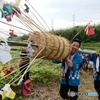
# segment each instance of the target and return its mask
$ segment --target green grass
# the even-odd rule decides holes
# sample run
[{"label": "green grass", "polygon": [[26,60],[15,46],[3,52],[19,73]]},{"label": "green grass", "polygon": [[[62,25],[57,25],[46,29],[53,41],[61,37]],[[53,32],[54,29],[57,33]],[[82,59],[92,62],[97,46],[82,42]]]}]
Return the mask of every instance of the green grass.
[{"label": "green grass", "polygon": [[97,52],[100,51],[100,42],[96,43],[92,42],[93,43],[82,43],[81,48],[84,49],[96,50]]},{"label": "green grass", "polygon": [[[61,75],[61,64],[53,64],[51,60],[50,61],[48,60],[43,60],[40,64],[39,61],[34,62],[31,66],[32,69],[30,71],[30,78],[32,81],[31,86],[34,91],[33,92],[34,96],[37,95],[38,91],[46,92],[48,88],[49,87],[46,87],[50,85],[49,89],[52,89],[47,91],[50,92],[44,95],[48,96],[51,96],[58,95],[56,96],[60,99],[54,99],[56,100],[60,100],[61,98],[60,98],[59,94],[59,79]],[[94,91],[93,86],[93,81],[92,77],[88,75],[83,73],[82,76],[81,74],[82,79],[81,83],[80,88],[79,90],[83,92],[84,90],[85,92],[87,87],[88,89],[88,91]],[[20,59],[18,59],[20,52],[18,51],[11,51],[11,53],[14,59],[13,59],[9,62],[8,63],[3,65],[4,64],[0,64],[0,66],[2,66],[9,67],[11,63],[12,64],[14,65],[14,70],[16,70],[18,65],[18,60]],[[100,43],[82,43],[81,48],[84,49],[89,49],[93,50],[100,51],[99,49],[100,47]],[[21,95],[19,88],[17,91],[14,87],[15,84],[13,84],[12,89],[13,90],[17,93],[16,96],[15,100],[30,100],[30,97],[31,99],[33,95],[29,95],[28,97],[24,97],[23,99],[22,93]],[[14,76],[20,72],[19,69],[17,72],[1,80],[0,81],[0,88],[1,88],[6,84],[13,78],[14,78]],[[86,99],[86,97],[82,97],[81,96],[79,100],[83,100],[83,98],[85,99],[84,100]],[[46,99],[37,99],[40,100],[48,100]],[[87,100],[92,100],[90,99],[92,98],[88,99],[89,97],[88,96]],[[52,93],[54,94],[50,95],[50,94],[52,90]],[[90,85],[93,88],[89,88]],[[40,98],[42,98],[41,94],[40,96],[39,94]],[[5,100],[10,100],[6,98]],[[35,64],[38,64],[36,67]],[[93,100],[96,98],[94,96],[94,99]],[[13,79],[15,80],[17,78]],[[41,90],[45,89],[44,90],[44,91]],[[89,81],[88,79],[89,77]],[[88,85],[87,83],[88,81]],[[36,90],[36,94],[35,92]],[[35,100],[34,98],[33,100]]]},{"label": "green grass", "polygon": [[[39,62],[39,61],[34,62],[34,63],[29,67],[33,69],[30,70],[30,79],[32,80],[31,85],[34,83],[35,83],[39,84],[38,83],[46,85],[49,85],[53,83],[54,82],[59,82],[60,75],[61,71],[61,66],[62,65],[58,64],[57,65],[52,63],[52,61],[44,60],[36,66],[35,67],[33,66]],[[12,82],[17,79],[13,77],[17,76],[16,75],[20,72],[19,70],[17,71],[13,74],[9,76],[8,76],[0,81],[0,88],[2,88],[2,87],[14,78]],[[16,83],[14,83],[13,85],[11,82],[12,86],[11,84],[12,91],[13,89],[16,94],[17,92],[15,100],[24,100],[24,99],[21,93],[20,94],[20,89],[17,89],[16,91],[15,86],[16,84],[17,83],[19,82],[17,80]],[[12,60],[6,64],[2,66],[6,66],[4,67],[9,68],[10,66],[8,65],[13,64],[14,64],[14,70],[18,69],[17,68],[18,63],[18,59],[14,59]],[[19,55],[16,53],[13,53],[13,57],[15,57],[17,54],[17,58]],[[5,100],[9,100],[11,99],[5,98]],[[19,77],[21,74],[18,75],[18,76]],[[1,76],[0,79],[2,78]],[[29,95],[28,97],[30,98]]]},{"label": "green grass", "polygon": [[[60,69],[61,71],[60,65],[55,66],[57,65],[53,65],[50,63],[51,64],[43,64],[45,65],[41,64],[40,65],[40,66],[32,69],[30,73],[31,74],[31,78],[34,82],[38,82],[41,83],[39,82],[46,84],[52,83],[52,81],[58,81],[58,79],[60,76]],[[48,61],[46,62],[48,63]],[[45,61],[44,60],[44,62],[45,62]]]}]

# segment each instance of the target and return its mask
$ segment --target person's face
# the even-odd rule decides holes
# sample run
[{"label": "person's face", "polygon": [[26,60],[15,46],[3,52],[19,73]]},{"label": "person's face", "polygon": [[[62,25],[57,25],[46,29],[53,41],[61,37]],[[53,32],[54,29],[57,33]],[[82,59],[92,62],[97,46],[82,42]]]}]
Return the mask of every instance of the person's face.
[{"label": "person's face", "polygon": [[74,42],[70,45],[72,46],[72,50],[71,53],[73,54],[77,52],[79,48],[79,43],[78,42]]}]

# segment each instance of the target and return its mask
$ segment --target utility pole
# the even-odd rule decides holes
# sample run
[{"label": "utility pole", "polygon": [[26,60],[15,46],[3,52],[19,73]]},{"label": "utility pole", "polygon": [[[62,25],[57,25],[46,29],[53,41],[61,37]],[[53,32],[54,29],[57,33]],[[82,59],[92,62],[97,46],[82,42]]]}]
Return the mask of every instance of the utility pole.
[{"label": "utility pole", "polygon": [[54,28],[54,24],[53,26],[54,23],[52,18],[51,20],[51,29],[53,32]]},{"label": "utility pole", "polygon": [[75,15],[73,15],[73,27],[75,27]]}]

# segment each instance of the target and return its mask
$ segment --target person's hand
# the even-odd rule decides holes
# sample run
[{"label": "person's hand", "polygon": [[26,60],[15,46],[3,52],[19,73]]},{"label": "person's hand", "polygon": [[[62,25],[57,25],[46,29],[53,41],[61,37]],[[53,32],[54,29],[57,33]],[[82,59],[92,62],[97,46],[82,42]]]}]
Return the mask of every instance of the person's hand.
[{"label": "person's hand", "polygon": [[68,67],[72,67],[72,64],[73,66],[71,59],[70,61],[69,57],[66,57],[65,62],[67,63]]},{"label": "person's hand", "polygon": [[96,71],[94,71],[93,74],[94,76],[97,75]]}]

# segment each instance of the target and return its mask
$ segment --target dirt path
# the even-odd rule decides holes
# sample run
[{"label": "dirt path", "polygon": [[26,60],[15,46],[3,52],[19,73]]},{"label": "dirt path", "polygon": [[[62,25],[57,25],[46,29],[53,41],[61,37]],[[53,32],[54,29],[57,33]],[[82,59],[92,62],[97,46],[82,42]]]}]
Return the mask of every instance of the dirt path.
[{"label": "dirt path", "polygon": [[[60,86],[59,81],[55,83],[54,82],[50,85],[48,86],[41,84],[37,84],[33,83],[31,84],[33,89],[33,92],[30,94],[29,95],[27,98],[25,96],[24,100],[62,100],[60,96],[59,95],[59,84]],[[81,77],[81,85],[79,87],[79,91],[82,92],[95,92],[94,88],[93,87],[93,80],[92,76],[91,76],[84,72],[82,72]],[[79,96],[78,100],[98,100],[97,97],[97,96],[92,97],[94,96]]]}]

